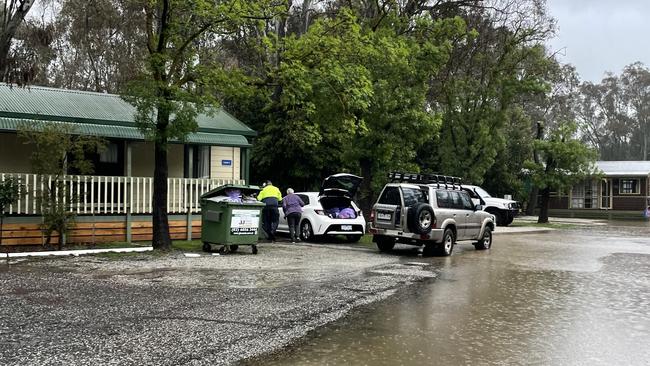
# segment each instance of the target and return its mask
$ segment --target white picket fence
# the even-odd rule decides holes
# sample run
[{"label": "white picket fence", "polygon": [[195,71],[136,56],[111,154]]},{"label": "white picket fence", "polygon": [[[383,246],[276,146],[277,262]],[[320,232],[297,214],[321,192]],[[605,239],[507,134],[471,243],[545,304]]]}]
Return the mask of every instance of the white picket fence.
[{"label": "white picket fence", "polygon": [[[129,211],[134,214],[152,214],[153,177],[87,176],[81,175],[66,175],[59,178],[65,187],[66,201],[70,203],[70,211],[83,215],[125,214]],[[210,179],[180,178],[169,178],[167,182],[168,196],[167,213],[195,213],[200,212],[200,196],[205,193],[219,186],[226,184],[244,184],[244,180]],[[37,200],[39,193],[51,185],[54,176],[41,176],[33,174],[0,173],[0,182],[12,177],[18,179],[24,189],[18,201],[9,207],[6,213],[13,215],[37,215],[41,212]]]}]

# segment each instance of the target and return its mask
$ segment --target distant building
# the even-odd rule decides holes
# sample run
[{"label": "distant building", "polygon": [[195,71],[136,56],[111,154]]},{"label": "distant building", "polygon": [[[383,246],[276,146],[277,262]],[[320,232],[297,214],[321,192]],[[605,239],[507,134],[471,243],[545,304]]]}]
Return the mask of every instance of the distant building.
[{"label": "distant building", "polygon": [[650,169],[650,161],[597,161],[596,164],[603,174],[601,178],[589,178],[575,185],[567,192],[553,192],[549,208],[557,212],[551,214],[557,214],[561,210],[571,210],[575,216],[594,216],[595,211],[613,211],[620,212],[627,211],[633,216],[637,214],[641,218],[641,213],[650,203],[649,185]]}]

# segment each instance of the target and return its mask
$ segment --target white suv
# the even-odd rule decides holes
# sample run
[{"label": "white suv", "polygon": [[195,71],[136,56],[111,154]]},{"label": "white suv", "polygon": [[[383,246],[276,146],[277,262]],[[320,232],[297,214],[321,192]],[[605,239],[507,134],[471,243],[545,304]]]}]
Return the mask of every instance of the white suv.
[{"label": "white suv", "polygon": [[492,233],[495,227],[494,216],[482,210],[481,206],[473,203],[468,193],[459,186],[460,178],[437,175],[430,175],[391,173],[390,178],[397,182],[386,184],[371,212],[370,232],[380,251],[390,251],[396,243],[423,246],[423,255],[428,256],[435,254],[445,256],[451,255],[456,241],[467,240],[475,241],[474,245],[477,250],[489,249],[492,244]]},{"label": "white suv", "polygon": [[479,186],[469,185],[461,185],[462,189],[468,192],[473,201],[476,205],[480,204],[483,208],[483,210],[492,214],[495,216],[495,221],[498,226],[506,226],[512,223],[514,218],[519,214],[520,207],[519,203],[513,200],[497,198],[498,197],[493,197],[486,191]]}]

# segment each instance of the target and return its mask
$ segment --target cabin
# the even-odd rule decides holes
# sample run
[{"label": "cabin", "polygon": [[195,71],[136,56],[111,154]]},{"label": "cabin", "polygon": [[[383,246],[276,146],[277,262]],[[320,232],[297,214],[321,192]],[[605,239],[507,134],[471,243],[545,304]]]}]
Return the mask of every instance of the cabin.
[{"label": "cabin", "polygon": [[[148,141],[138,128],[134,119],[135,108],[117,95],[33,86],[24,88],[0,83],[0,181],[13,177],[17,178],[26,189],[18,202],[7,209],[1,245],[34,245],[43,243],[43,236],[39,228],[40,219],[36,196],[43,184],[47,184],[48,177],[38,176],[33,173],[30,162],[32,147],[20,138],[18,131],[24,126],[50,124],[69,127],[74,133],[101,137],[106,143],[106,147],[89,158],[94,164],[94,175],[79,175],[69,170],[63,179],[69,191],[79,193],[71,208],[77,215],[77,226],[69,235],[66,242],[88,242],[150,240],[154,162],[153,143]],[[197,116],[198,130],[188,136],[185,142],[173,141],[168,150],[168,208],[172,238],[187,239],[200,233],[200,195],[220,185],[230,183],[245,184],[249,181],[251,141],[257,133],[221,108]]]},{"label": "cabin", "polygon": [[552,192],[550,206],[550,215],[584,217],[633,218],[642,218],[644,209],[650,205],[650,161],[597,161],[596,165],[603,174],[597,178],[588,178],[574,185],[571,189],[564,192]]}]

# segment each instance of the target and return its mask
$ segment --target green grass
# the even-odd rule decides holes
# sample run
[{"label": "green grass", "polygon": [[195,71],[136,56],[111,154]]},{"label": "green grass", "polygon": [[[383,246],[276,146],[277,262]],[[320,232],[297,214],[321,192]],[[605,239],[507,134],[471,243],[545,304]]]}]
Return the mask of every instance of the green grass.
[{"label": "green grass", "polygon": [[375,247],[375,243],[372,240],[373,236],[368,234],[366,234],[359,240],[358,244],[362,246],[371,247]]},{"label": "green grass", "polygon": [[[115,260],[134,258],[139,257],[143,259],[162,257],[169,254],[173,254],[177,252],[202,252],[202,242],[198,240],[190,241],[176,240],[178,241],[172,241],[172,248],[169,252],[155,251],[128,253],[101,253],[95,254],[99,257]],[[125,248],[134,248],[151,246],[150,242],[127,243],[125,242],[113,242],[94,246],[92,247],[70,247],[65,249],[88,249],[92,248],[96,249]]]},{"label": "green grass", "polygon": [[201,252],[202,250],[202,242],[199,240],[194,240],[192,241],[173,241],[172,244],[172,248],[176,250],[184,251],[185,252]]},{"label": "green grass", "polygon": [[143,259],[157,257],[161,256],[161,253],[151,251],[149,252],[143,252],[121,253],[113,253],[115,252],[93,254],[94,256],[111,260],[119,260],[126,259],[141,258]]}]

